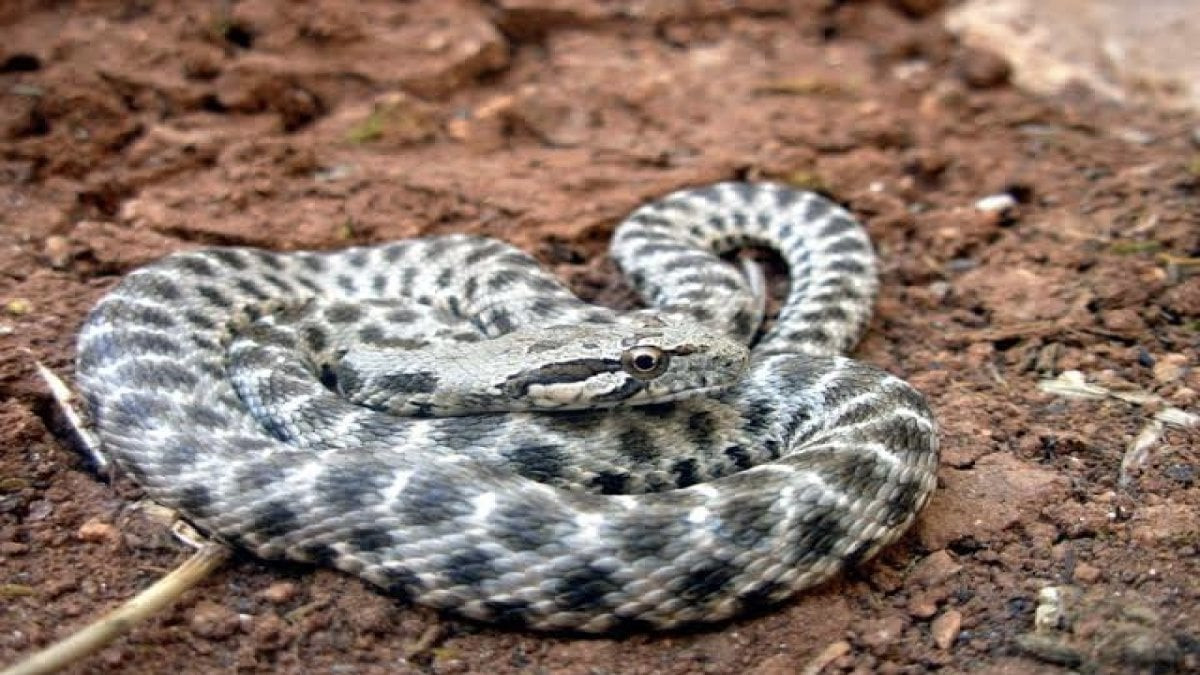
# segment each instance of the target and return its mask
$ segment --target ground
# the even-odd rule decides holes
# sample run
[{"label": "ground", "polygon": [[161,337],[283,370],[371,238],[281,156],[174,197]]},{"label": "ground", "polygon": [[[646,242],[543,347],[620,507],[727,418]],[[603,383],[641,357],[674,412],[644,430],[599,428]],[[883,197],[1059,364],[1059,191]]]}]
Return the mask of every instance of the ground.
[{"label": "ground", "polygon": [[[911,532],[877,559],[779,607],[706,631],[592,640],[499,630],[417,609],[338,572],[237,558],[171,607],[73,672],[493,672],[635,673],[948,672],[1173,671],[1200,667],[1200,434],[1172,426],[1143,450],[1126,452],[1159,409],[1198,410],[1200,338],[1200,128],[1194,116],[1115,106],[1080,91],[1040,99],[1010,86],[1005,61],[961,46],[941,29],[936,2],[581,0],[286,2],[91,1],[44,3],[25,0],[0,7],[0,525],[0,664],[50,643],[134,595],[190,555],[126,477],[108,480],[55,434],[50,397],[32,367],[36,359],[71,379],[74,336],[88,308],[124,273],[169,251],[210,244],[329,248],[438,232],[483,232],[530,250],[587,298],[629,305],[604,248],[616,222],[637,204],[675,188],[729,178],[770,179],[821,190],[865,220],[882,259],[882,292],[873,324],[855,356],[906,378],[927,396],[940,419],[943,449],[938,492]],[[1071,370],[1113,391],[1158,397],[1139,406],[1115,398],[1071,399],[1042,391],[1038,382]],[[999,194],[1011,203],[980,209],[978,200]]]}]

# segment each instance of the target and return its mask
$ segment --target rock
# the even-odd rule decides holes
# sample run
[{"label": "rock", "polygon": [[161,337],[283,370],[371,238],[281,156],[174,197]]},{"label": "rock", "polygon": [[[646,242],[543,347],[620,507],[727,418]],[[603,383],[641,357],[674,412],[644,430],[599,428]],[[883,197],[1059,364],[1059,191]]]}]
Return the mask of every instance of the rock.
[{"label": "rock", "polygon": [[8,301],[4,305],[4,310],[9,314],[13,316],[22,316],[32,312],[32,304],[27,299],[21,298],[16,298]]},{"label": "rock", "polygon": [[66,237],[59,235],[52,235],[45,240],[44,245],[44,254],[52,267],[56,269],[64,269],[68,267],[74,255],[71,243]]},{"label": "rock", "polygon": [[502,95],[487,100],[464,116],[453,119],[447,125],[447,131],[450,137],[463,143],[477,153],[484,154],[499,149],[505,145],[516,97],[509,95]]},{"label": "rock", "polygon": [[292,633],[287,623],[278,615],[273,612],[269,612],[256,616],[251,629],[251,636],[257,649],[263,651],[275,651],[288,645],[293,639]]},{"label": "rock", "polygon": [[[392,3],[339,13],[331,7],[315,14],[323,25],[303,27],[321,37],[313,42],[335,43],[341,48],[334,50],[274,47],[288,42],[287,23],[255,13],[278,12],[266,3],[235,3],[232,20],[252,26],[278,26],[278,33],[266,32],[255,36],[254,47],[227,66],[213,82],[220,103],[232,109],[252,111],[276,107],[281,83],[287,83],[290,90],[310,91],[324,99],[331,81],[352,77],[379,89],[401,87],[421,97],[439,97],[459,89],[481,75],[504,68],[509,64],[508,44],[483,10],[468,3],[442,2],[422,2],[412,6]],[[337,94],[330,91],[327,98],[337,98]]]},{"label": "rock", "polygon": [[265,589],[258,593],[258,597],[272,604],[278,605],[286,603],[295,598],[298,593],[298,589],[297,585],[291,582],[278,582],[272,584]]},{"label": "rock", "polygon": [[240,628],[241,622],[237,613],[222,605],[208,601],[201,601],[192,610],[188,619],[189,626],[193,633],[201,637],[212,639],[225,639],[232,635]]},{"label": "rock", "polygon": [[960,77],[972,88],[981,89],[996,87],[1007,83],[1010,75],[1010,66],[1004,58],[990,51],[969,48],[962,51],[957,64],[957,69]]},{"label": "rock", "polygon": [[1200,61],[1194,58],[1194,46],[1200,38],[1200,23],[1192,20],[1195,9],[1195,0],[1155,0],[1154,11],[1145,11],[1145,4],[1139,0],[1110,0],[1106,2],[1085,2],[1078,0],[969,0],[947,12],[944,25],[970,47],[994,51],[1011,64],[1015,84],[1038,94],[1058,94],[1080,83],[1102,97],[1121,102],[1146,103],[1165,108],[1200,110]]},{"label": "rock", "polygon": [[906,620],[899,615],[866,621],[860,624],[858,631],[862,644],[869,647],[882,647],[896,641],[906,626]]},{"label": "rock", "polygon": [[959,633],[962,623],[962,614],[958,610],[949,609],[932,621],[930,629],[935,645],[940,649],[946,650],[952,646]]},{"label": "rock", "polygon": [[1011,195],[1007,193],[1000,193],[981,198],[975,202],[974,206],[976,210],[983,212],[994,212],[1003,211],[1015,207],[1017,203],[1016,199]]},{"label": "rock", "polygon": [[120,534],[118,530],[112,525],[95,518],[91,518],[79,527],[76,533],[76,537],[82,541],[95,542],[110,542],[119,540]]},{"label": "rock", "polygon": [[[851,645],[845,641],[839,641],[831,643],[827,646],[818,654],[809,661],[801,671],[801,675],[817,675],[825,671],[828,666],[839,659],[849,654],[851,650]],[[795,673],[794,669],[784,672]]]},{"label": "rock", "polygon": [[1147,330],[1145,323],[1135,310],[1127,308],[1119,308],[1117,309],[1105,310],[1101,312],[1100,317],[1101,324],[1107,329],[1118,334],[1132,337],[1140,334]]},{"label": "rock", "polygon": [[1100,569],[1085,562],[1076,563],[1073,576],[1074,580],[1083,583],[1094,583],[1100,578],[1101,574]]},{"label": "rock", "polygon": [[1074,618],[1078,610],[1079,590],[1070,586],[1048,586],[1041,589],[1038,594],[1038,604],[1035,610],[1034,621],[1035,632],[1045,634],[1069,628],[1074,622]]},{"label": "rock", "polygon": [[908,578],[908,582],[928,587],[932,587],[940,584],[959,572],[963,568],[947,550],[938,550],[922,559],[910,572]]},{"label": "rock", "polygon": [[936,614],[938,609],[938,602],[942,593],[925,591],[914,596],[910,599],[907,606],[910,616],[919,619],[928,619]]},{"label": "rock", "polygon": [[1185,355],[1177,353],[1170,353],[1157,360],[1152,369],[1153,376],[1156,382],[1163,384],[1174,382],[1185,376],[1190,369],[1190,361]]},{"label": "rock", "polygon": [[1200,316],[1200,274],[1186,279],[1172,286],[1162,295],[1161,302],[1164,307],[1182,316]]}]

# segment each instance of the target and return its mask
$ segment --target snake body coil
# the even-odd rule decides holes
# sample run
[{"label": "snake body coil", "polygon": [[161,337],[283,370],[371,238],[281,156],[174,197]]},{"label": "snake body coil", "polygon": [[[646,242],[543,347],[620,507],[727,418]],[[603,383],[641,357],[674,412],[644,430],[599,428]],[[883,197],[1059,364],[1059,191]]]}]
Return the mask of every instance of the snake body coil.
[{"label": "snake body coil", "polygon": [[[221,248],[180,253],[133,272],[96,305],[79,337],[77,377],[104,449],[155,499],[179,510],[209,533],[261,556],[333,565],[419,602],[481,620],[590,632],[676,626],[719,619],[790,596],[875,553],[906,530],[935,485],[936,427],[922,396],[893,376],[841,356],[865,326],[876,288],[875,257],[863,230],[846,212],[820,197],[771,184],[726,183],[674,193],[635,212],[616,230],[611,255],[653,309],[625,314],[584,304],[522,253],[498,241],[466,236],[433,237],[331,252],[282,252]],[[777,248],[790,269],[791,287],[773,328],[745,352],[761,321],[760,292],[719,255],[748,244]]]}]

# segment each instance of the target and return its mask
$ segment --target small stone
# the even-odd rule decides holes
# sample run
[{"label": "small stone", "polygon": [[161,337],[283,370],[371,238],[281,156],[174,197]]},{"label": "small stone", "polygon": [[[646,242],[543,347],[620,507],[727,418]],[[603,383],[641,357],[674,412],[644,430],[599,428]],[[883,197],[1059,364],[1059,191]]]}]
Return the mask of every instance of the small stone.
[{"label": "small stone", "polygon": [[38,500],[30,503],[27,509],[25,521],[29,522],[45,520],[54,512],[54,504],[47,500]]},{"label": "small stone", "polygon": [[990,195],[977,200],[974,205],[975,210],[986,212],[993,212],[1002,211],[1013,208],[1017,205],[1017,201],[1012,195],[1005,193]]},{"label": "small stone", "polygon": [[1073,615],[1079,594],[1076,588],[1068,586],[1048,586],[1041,589],[1038,594],[1038,604],[1035,609],[1034,620],[1034,627],[1036,633],[1051,633],[1062,629],[1071,625]]},{"label": "small stone", "polygon": [[[816,675],[819,673],[825,672],[828,667],[849,654],[851,651],[851,644],[845,641],[838,641],[830,644],[817,655],[809,661],[801,672],[804,675]],[[793,670],[786,672],[796,672]]]},{"label": "small stone", "polygon": [[1085,562],[1081,562],[1075,565],[1074,574],[1074,580],[1083,583],[1095,583],[1100,577],[1101,573],[1100,569]]},{"label": "small stone", "polygon": [[1190,486],[1197,480],[1197,471],[1195,466],[1190,464],[1176,463],[1168,466],[1163,470],[1164,474],[1169,478],[1186,486]]},{"label": "small stone", "polygon": [[906,623],[902,616],[893,616],[864,622],[859,631],[861,642],[868,647],[880,647],[894,642],[904,630]]},{"label": "small stone", "polygon": [[4,308],[7,313],[14,316],[22,316],[29,313],[32,309],[32,305],[27,299],[21,298],[15,298],[5,303]]},{"label": "small stone", "polygon": [[1127,308],[1104,310],[1100,315],[1101,322],[1105,328],[1119,334],[1137,334],[1145,331],[1146,327],[1144,322],[1135,310]]},{"label": "small stone", "polygon": [[1001,86],[1008,82],[1011,71],[1009,63],[1003,58],[989,51],[983,50],[966,48],[960,56],[957,64],[958,74],[967,85],[976,89],[983,89]]},{"label": "small stone", "polygon": [[1185,355],[1177,353],[1170,353],[1157,360],[1152,369],[1153,376],[1156,381],[1163,384],[1171,383],[1180,379],[1186,375],[1190,368],[1189,360]]},{"label": "small stone", "polygon": [[44,247],[44,253],[51,266],[56,269],[65,269],[70,263],[74,255],[72,249],[70,242],[67,238],[60,235],[52,235],[45,240]]},{"label": "small stone", "polygon": [[79,527],[76,533],[76,537],[82,541],[93,542],[118,541],[119,537],[119,531],[112,525],[95,518],[91,518]]},{"label": "small stone", "polygon": [[962,614],[958,610],[949,609],[931,622],[931,634],[935,644],[939,649],[946,650],[953,644],[959,633],[962,623]]},{"label": "small stone", "polygon": [[1120,139],[1131,144],[1144,146],[1152,144],[1158,140],[1153,134],[1143,130],[1130,127],[1125,127],[1114,130],[1114,135]]},{"label": "small stone", "polygon": [[450,137],[463,143],[472,150],[478,153],[491,152],[504,146],[511,123],[513,109],[516,98],[510,94],[493,98],[482,103],[467,115],[453,119],[447,123],[447,133]]},{"label": "small stone", "polygon": [[212,639],[223,639],[227,638],[240,628],[241,622],[237,613],[222,605],[208,601],[200,601],[192,611],[189,620],[189,625],[193,633],[201,637]]},{"label": "small stone", "polygon": [[257,649],[261,651],[274,651],[287,646],[292,641],[293,636],[286,622],[279,616],[271,611],[256,618],[251,629],[251,634]]},{"label": "small stone", "polygon": [[1200,395],[1193,389],[1189,387],[1180,387],[1173,392],[1169,397],[1169,402],[1178,407],[1185,408],[1190,408],[1200,401]]},{"label": "small stone", "polygon": [[295,583],[287,582],[276,582],[257,594],[259,597],[269,603],[278,605],[286,603],[295,598],[298,592],[298,588]]},{"label": "small stone", "polygon": [[908,582],[928,587],[939,585],[962,570],[962,565],[955,561],[952,555],[944,549],[935,552],[927,556],[918,563],[909,574]]},{"label": "small stone", "polygon": [[932,593],[927,591],[919,594],[910,599],[908,606],[909,614],[915,618],[920,619],[928,619],[932,617],[937,613],[938,607],[938,596],[941,593]]}]

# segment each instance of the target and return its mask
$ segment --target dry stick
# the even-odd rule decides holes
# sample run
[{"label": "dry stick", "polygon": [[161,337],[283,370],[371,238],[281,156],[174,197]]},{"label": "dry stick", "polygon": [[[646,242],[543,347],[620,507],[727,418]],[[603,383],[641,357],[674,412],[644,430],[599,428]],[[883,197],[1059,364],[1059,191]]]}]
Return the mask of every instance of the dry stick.
[{"label": "dry stick", "polygon": [[178,599],[184,592],[205,578],[229,558],[232,550],[221,544],[208,542],[176,569],[103,618],[71,636],[33,655],[3,671],[0,675],[39,675],[58,671],[101,649],[142,621]]}]

